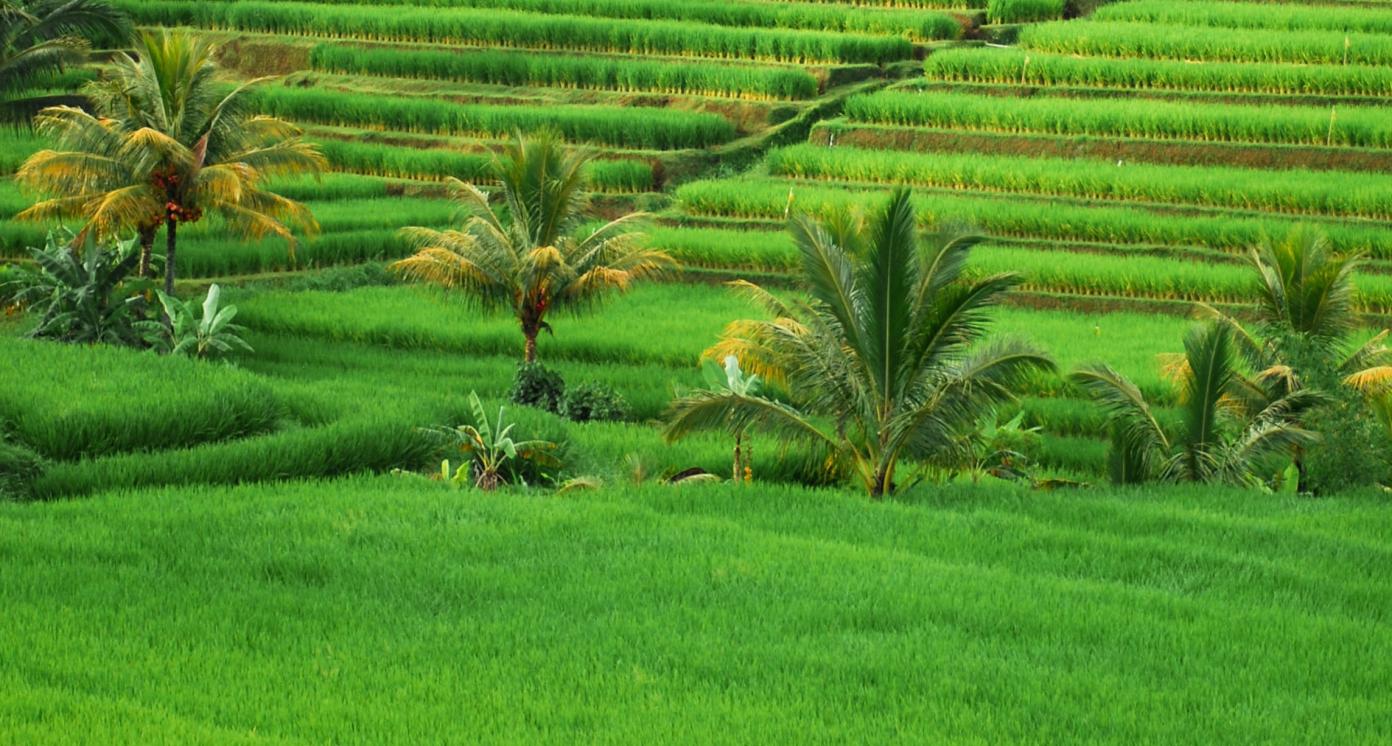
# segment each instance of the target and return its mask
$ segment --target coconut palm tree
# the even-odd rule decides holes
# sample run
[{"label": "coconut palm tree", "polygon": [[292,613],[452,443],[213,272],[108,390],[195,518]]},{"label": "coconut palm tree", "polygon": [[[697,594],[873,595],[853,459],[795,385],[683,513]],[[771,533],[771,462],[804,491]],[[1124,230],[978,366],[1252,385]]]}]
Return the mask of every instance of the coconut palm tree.
[{"label": "coconut palm tree", "polygon": [[1265,238],[1249,252],[1249,264],[1259,280],[1256,322],[1252,331],[1235,318],[1204,304],[1200,313],[1230,328],[1240,353],[1255,370],[1279,369],[1287,374],[1280,379],[1297,388],[1305,377],[1333,378],[1367,394],[1385,393],[1392,380],[1392,353],[1384,343],[1389,333],[1385,330],[1359,345],[1349,346],[1349,338],[1360,326],[1354,303],[1354,277],[1363,260],[1360,254],[1335,256],[1325,235],[1309,226],[1297,226],[1281,240]]},{"label": "coconut palm tree", "polygon": [[552,331],[547,319],[552,312],[579,312],[590,309],[612,292],[626,290],[635,280],[658,275],[676,266],[666,253],[641,247],[634,226],[642,214],[628,214],[592,230],[581,231],[589,209],[587,154],[567,150],[557,133],[543,132],[528,139],[519,134],[492,164],[492,175],[501,188],[503,211],[495,210],[483,190],[454,178],[447,181],[452,196],[468,218],[459,229],[441,231],[419,227],[403,228],[402,235],[415,246],[417,253],[392,265],[408,278],[462,291],[468,300],[484,310],[507,310],[516,317],[524,338],[524,362],[536,362],[538,333]]},{"label": "coconut palm tree", "polygon": [[276,176],[321,172],[328,164],[315,147],[303,141],[298,130],[279,119],[249,114],[248,90],[265,79],[251,81],[227,91],[217,79],[214,44],[183,33],[163,31],[142,34],[137,54],[120,56],[85,92],[95,113],[65,106],[45,108],[36,119],[37,129],[55,138],[59,147],[33,154],[16,174],[21,183],[54,195],[19,214],[26,219],[81,218],[86,224],[83,230],[106,235],[128,230],[136,232],[142,244],[141,274],[148,273],[155,234],[162,225],[166,229],[165,292],[171,294],[177,271],[178,226],[199,221],[207,213],[217,214],[232,229],[251,239],[277,235],[294,244],[293,227],[310,233],[318,228],[308,209],[267,189],[266,180]]},{"label": "coconut palm tree", "polygon": [[[985,342],[990,310],[1019,281],[1012,274],[967,281],[961,275],[975,237],[944,237],[921,245],[909,192],[901,189],[868,223],[850,227],[843,220],[833,227],[845,236],[838,240],[827,226],[800,214],[790,222],[802,258],[802,279],[810,297],[788,302],[751,283],[734,284],[766,307],[773,319],[734,322],[710,354],[718,359],[733,354],[745,368],[786,392],[782,400],[725,387],[693,393],[673,403],[664,435],[672,441],[700,429],[722,429],[736,435],[751,427],[770,431],[780,438],[810,441],[828,449],[839,463],[849,467],[875,500],[895,490],[897,470],[908,460],[927,458],[953,445],[963,429],[974,427],[984,412],[1008,398],[1023,376],[1052,368],[1051,360],[1028,346],[1012,342]],[[846,244],[861,247],[861,252],[847,251]]]},{"label": "coconut palm tree", "polygon": [[92,41],[109,41],[122,43],[130,37],[129,20],[106,0],[0,0],[0,120],[17,123],[27,122],[38,107],[34,99],[24,95],[25,89],[46,74],[60,72],[66,67],[84,60]]},{"label": "coconut palm tree", "polygon": [[[1375,430],[1358,427],[1392,391],[1392,351],[1386,347],[1387,329],[1358,344],[1349,341],[1360,325],[1354,299],[1354,278],[1363,258],[1358,254],[1335,256],[1325,234],[1309,226],[1297,226],[1281,239],[1265,238],[1249,252],[1249,263],[1257,280],[1258,298],[1255,323],[1248,326],[1214,308],[1201,305],[1201,313],[1230,329],[1240,354],[1251,369],[1265,372],[1266,389],[1250,392],[1269,401],[1296,390],[1314,389],[1326,394],[1331,401],[1308,416],[1321,420],[1321,428],[1339,431],[1340,444],[1319,447],[1321,453],[1307,454],[1303,448],[1296,450],[1295,459],[1301,493],[1315,490],[1320,478],[1311,479],[1309,458],[1326,461],[1335,448],[1352,461],[1365,460],[1358,470],[1370,480],[1379,476],[1371,454],[1384,450],[1385,438]],[[1344,471],[1342,466],[1328,466],[1319,472]]]},{"label": "coconut palm tree", "polygon": [[1154,478],[1179,482],[1250,484],[1259,480],[1261,469],[1280,457],[1290,458],[1294,450],[1313,441],[1314,435],[1298,427],[1299,417],[1320,398],[1312,391],[1289,391],[1273,397],[1268,380],[1244,378],[1237,368],[1232,331],[1225,324],[1213,322],[1194,327],[1186,337],[1183,364],[1177,367],[1183,405],[1183,427],[1174,439],[1165,432],[1145,398],[1133,383],[1106,365],[1086,366],[1070,377],[1105,410],[1112,430],[1112,479],[1118,483],[1139,483]]}]

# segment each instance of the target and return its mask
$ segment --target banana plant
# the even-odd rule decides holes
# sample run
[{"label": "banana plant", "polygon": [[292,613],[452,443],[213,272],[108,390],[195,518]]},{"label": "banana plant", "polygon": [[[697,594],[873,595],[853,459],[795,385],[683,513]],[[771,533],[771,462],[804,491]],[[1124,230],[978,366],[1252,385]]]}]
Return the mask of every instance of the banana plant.
[{"label": "banana plant", "polygon": [[466,458],[456,469],[448,459],[442,462],[441,477],[457,486],[471,485],[487,492],[508,484],[526,485],[528,476],[534,481],[553,480],[560,462],[556,455],[558,444],[542,440],[514,440],[512,434],[515,424],[505,422],[505,407],[500,407],[495,421],[491,423],[476,392],[471,392],[469,402],[474,422],[443,430],[453,440]]},{"label": "banana plant", "polygon": [[148,340],[154,348],[176,355],[186,355],[200,359],[211,359],[236,351],[252,352],[252,347],[239,336],[245,332],[245,327],[232,323],[237,313],[237,307],[233,305],[222,306],[220,300],[220,286],[212,283],[199,309],[162,291],[155,291],[167,319],[167,324],[157,321],[144,322]]}]

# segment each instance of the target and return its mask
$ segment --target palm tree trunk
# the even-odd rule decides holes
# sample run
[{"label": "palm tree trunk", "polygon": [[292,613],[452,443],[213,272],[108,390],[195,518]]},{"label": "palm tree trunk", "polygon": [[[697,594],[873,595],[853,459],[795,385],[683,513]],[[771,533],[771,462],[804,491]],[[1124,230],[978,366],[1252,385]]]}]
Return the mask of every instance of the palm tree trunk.
[{"label": "palm tree trunk", "polygon": [[140,256],[137,276],[143,279],[150,276],[153,244],[158,226],[142,227],[138,230],[140,250]]},{"label": "palm tree trunk", "polygon": [[876,469],[871,486],[870,493],[872,500],[880,501],[893,490],[893,465],[886,464],[881,466]]},{"label": "palm tree trunk", "polygon": [[537,346],[536,342],[537,334],[536,330],[524,330],[525,341],[524,356],[524,362],[528,364],[535,363],[537,359]]},{"label": "palm tree trunk", "polygon": [[174,292],[174,283],[176,271],[176,249],[177,221],[171,220],[166,222],[167,236],[167,243],[166,247],[164,289],[166,293],[172,296]]}]

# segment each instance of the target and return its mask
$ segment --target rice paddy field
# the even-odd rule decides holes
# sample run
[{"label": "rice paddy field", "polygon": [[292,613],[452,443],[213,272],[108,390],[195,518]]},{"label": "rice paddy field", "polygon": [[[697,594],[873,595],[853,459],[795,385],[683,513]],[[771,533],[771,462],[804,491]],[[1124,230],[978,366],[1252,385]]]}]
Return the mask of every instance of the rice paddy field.
[{"label": "rice paddy field", "polygon": [[[310,208],[321,230],[296,242],[241,240],[214,216],[180,230],[181,295],[219,283],[254,351],[221,364],[22,338],[34,319],[0,309],[0,743],[520,742],[1381,743],[1392,741],[1392,581],[1392,502],[1379,490],[1321,499],[1230,488],[1109,487],[1105,416],[1065,376],[1080,365],[1104,360],[1135,382],[1165,424],[1179,421],[1182,396],[1165,370],[1201,302],[1243,315],[1256,298],[1248,248],[1298,225],[1315,225],[1338,251],[1363,255],[1354,302],[1369,336],[1392,320],[1392,2],[1184,0],[113,0],[140,28],[187,28],[217,40],[228,84],[260,77],[255,109],[295,123],[328,159],[330,173],[273,185]],[[965,271],[972,277],[1015,271],[1022,281],[993,319],[998,334],[1046,349],[1062,372],[1034,374],[996,418],[1036,430],[1038,483],[1071,486],[1051,491],[981,475],[923,484],[879,504],[828,480],[816,452],[755,435],[751,483],[670,485],[667,478],[694,468],[729,477],[731,441],[715,432],[668,444],[658,424],[675,397],[702,384],[701,359],[729,322],[766,313],[723,282],[754,279],[784,298],[801,294],[789,216],[863,212],[909,185],[922,230],[968,226],[984,237]],[[577,423],[545,411],[508,406],[521,431],[563,444],[567,473],[599,488],[478,494],[435,481],[441,450],[428,428],[467,420],[473,391],[494,411],[506,401],[523,347],[516,320],[476,312],[448,292],[405,283],[387,265],[413,251],[399,228],[456,224],[444,179],[486,183],[493,154],[513,135],[547,129],[588,150],[596,220],[647,211],[646,245],[671,253],[683,270],[633,289],[581,318],[557,317],[538,354],[570,382],[611,386],[628,404],[619,421]],[[27,129],[0,129],[0,273],[57,226],[13,219],[36,199],[11,177],[47,141]],[[34,81],[29,90],[69,97],[95,74],[88,68]]]}]

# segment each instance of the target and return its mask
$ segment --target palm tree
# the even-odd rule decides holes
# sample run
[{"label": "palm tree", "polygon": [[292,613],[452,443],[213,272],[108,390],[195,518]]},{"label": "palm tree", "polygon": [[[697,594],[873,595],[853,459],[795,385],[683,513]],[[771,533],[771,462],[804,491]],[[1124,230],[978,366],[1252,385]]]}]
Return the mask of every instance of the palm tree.
[{"label": "palm tree", "polygon": [[84,61],[90,42],[104,40],[123,42],[130,37],[129,20],[105,0],[0,0],[0,120],[18,123],[28,121],[38,106],[32,98],[25,97],[23,92],[46,74],[60,72],[67,66]]},{"label": "palm tree", "polygon": [[544,132],[526,140],[520,133],[495,161],[491,172],[501,188],[505,214],[495,211],[484,192],[456,178],[447,180],[453,198],[468,217],[461,229],[440,231],[419,227],[403,228],[402,235],[415,246],[417,253],[392,265],[408,278],[462,291],[484,311],[506,309],[516,317],[524,337],[524,362],[531,363],[537,360],[536,338],[541,331],[552,332],[546,317],[553,312],[588,310],[612,292],[625,290],[637,279],[656,276],[676,266],[666,253],[640,247],[632,225],[644,215],[629,214],[589,231],[580,231],[589,206],[586,154],[568,151],[556,133]]},{"label": "palm tree", "polygon": [[1232,331],[1221,322],[1195,326],[1186,337],[1183,363],[1176,368],[1180,381],[1183,406],[1183,428],[1172,440],[1135,384],[1106,365],[1087,366],[1074,373],[1070,378],[1103,407],[1112,428],[1112,479],[1118,483],[1140,483],[1152,478],[1180,482],[1251,484],[1264,465],[1281,456],[1289,458],[1295,449],[1312,442],[1314,436],[1297,425],[1300,415],[1320,399],[1311,391],[1290,391],[1274,397],[1270,379],[1280,374],[1267,372],[1255,379],[1246,378],[1237,370]]},{"label": "palm tree", "polygon": [[267,190],[265,180],[280,175],[320,173],[328,164],[315,147],[303,141],[297,129],[277,119],[249,114],[247,93],[261,78],[226,91],[216,78],[215,45],[186,34],[164,31],[142,34],[137,55],[122,55],[85,92],[96,114],[73,107],[47,107],[36,119],[37,129],[56,138],[58,149],[36,152],[20,169],[16,178],[33,188],[56,195],[19,214],[25,219],[81,218],[85,229],[103,236],[133,229],[142,241],[141,275],[148,273],[152,248],[157,228],[166,227],[165,292],[172,295],[177,263],[178,226],[199,221],[208,212],[219,215],[231,229],[253,239],[275,234],[294,244],[292,226],[311,233],[318,226],[305,206]]},{"label": "palm tree", "polygon": [[[1282,239],[1265,238],[1249,252],[1249,263],[1257,279],[1258,297],[1255,322],[1250,330],[1236,319],[1204,304],[1200,312],[1231,330],[1240,355],[1251,369],[1266,372],[1268,401],[1299,389],[1315,389],[1329,396],[1328,406],[1310,414],[1325,419],[1324,426],[1338,429],[1368,414],[1367,404],[1375,404],[1392,390],[1392,351],[1384,345],[1389,332],[1385,329],[1361,344],[1349,344],[1349,338],[1360,327],[1354,299],[1354,277],[1362,262],[1362,255],[1335,256],[1325,235],[1309,226],[1296,226]],[[1299,447],[1294,455],[1301,493],[1312,490],[1305,449]],[[1358,438],[1355,431],[1345,431],[1342,438]],[[1339,449],[1354,448],[1354,443],[1341,443]],[[1370,441],[1361,445],[1377,449],[1378,445]],[[1374,433],[1364,433],[1362,437],[1378,439]],[[1371,476],[1375,471],[1369,463],[1367,473]]]},{"label": "palm tree", "polygon": [[1385,330],[1359,346],[1347,347],[1349,336],[1360,326],[1354,302],[1354,277],[1363,260],[1360,255],[1334,256],[1327,237],[1313,228],[1297,225],[1283,240],[1264,239],[1249,253],[1249,263],[1259,280],[1256,331],[1250,331],[1238,320],[1205,304],[1200,306],[1202,314],[1230,328],[1240,353],[1254,369],[1263,370],[1279,367],[1289,373],[1285,378],[1294,387],[1307,377],[1330,378],[1366,393],[1381,393],[1392,381],[1392,352],[1383,344],[1389,333]]},{"label": "palm tree", "polygon": [[[899,190],[869,224],[848,227],[843,220],[831,228],[799,214],[790,225],[802,257],[802,276],[811,297],[787,302],[750,282],[734,284],[770,310],[772,320],[735,321],[711,353],[718,358],[731,353],[749,370],[786,391],[786,401],[724,387],[693,393],[673,403],[664,435],[672,441],[699,429],[723,429],[735,435],[755,426],[781,438],[809,441],[828,449],[839,463],[849,466],[875,500],[894,491],[896,470],[907,460],[927,458],[951,446],[963,430],[974,426],[984,412],[1008,398],[1024,375],[1053,368],[1051,360],[1025,345],[1011,342],[983,343],[989,324],[988,312],[1018,281],[1014,275],[996,275],[969,282],[960,276],[975,237],[946,237],[920,246],[909,191]],[[864,257],[846,249],[846,244],[862,247]]]}]

